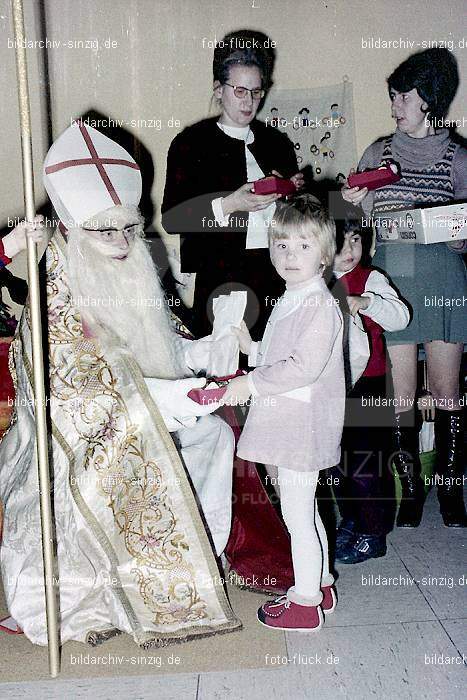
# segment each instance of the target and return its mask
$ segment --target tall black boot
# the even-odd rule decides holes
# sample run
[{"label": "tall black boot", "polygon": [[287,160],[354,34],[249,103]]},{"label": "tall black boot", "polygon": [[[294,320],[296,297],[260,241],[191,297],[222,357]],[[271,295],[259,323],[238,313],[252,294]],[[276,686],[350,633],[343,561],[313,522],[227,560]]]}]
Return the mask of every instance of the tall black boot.
[{"label": "tall black boot", "polygon": [[419,456],[419,433],[421,425],[421,416],[416,408],[396,415],[396,421],[393,433],[396,452],[393,458],[393,462],[399,475],[402,491],[402,497],[396,521],[396,526],[411,528],[418,527],[421,521],[425,494],[421,474],[421,464]]},{"label": "tall black boot", "polygon": [[444,523],[448,527],[466,527],[466,514],[463,496],[463,479],[464,465],[463,456],[464,422],[463,411],[446,411],[437,409],[435,417],[435,443],[437,456],[436,461],[436,480],[440,510]]}]

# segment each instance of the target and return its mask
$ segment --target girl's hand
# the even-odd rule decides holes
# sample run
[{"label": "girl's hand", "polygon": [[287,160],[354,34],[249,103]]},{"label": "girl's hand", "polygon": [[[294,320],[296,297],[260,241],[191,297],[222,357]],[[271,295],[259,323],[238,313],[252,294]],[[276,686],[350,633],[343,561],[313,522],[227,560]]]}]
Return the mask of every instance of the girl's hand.
[{"label": "girl's hand", "polygon": [[[341,189],[341,193],[344,200],[356,206],[361,203],[368,193],[368,188],[366,187],[361,189],[358,187],[349,187],[348,179]],[[350,171],[349,175],[353,175],[356,171],[353,167]]]},{"label": "girl's hand", "polygon": [[248,329],[243,319],[239,328],[233,326],[231,327],[232,331],[239,341],[240,349],[243,354],[249,355],[252,343],[252,339]]},{"label": "girl's hand", "polygon": [[346,298],[351,315],[355,317],[361,310],[367,309],[370,303],[370,297],[354,296],[347,296]]},{"label": "girl's hand", "polygon": [[262,210],[268,207],[281,196],[277,194],[259,195],[252,193],[252,183],[247,183],[226,197],[222,198],[222,208],[225,217],[236,211],[244,211],[249,212]]},{"label": "girl's hand", "polygon": [[7,257],[12,258],[27,247],[27,238],[31,238],[36,243],[42,242],[44,238],[44,217],[41,215],[36,215],[33,222],[22,221],[8,234],[3,238],[4,250]]},{"label": "girl's hand", "polygon": [[[299,172],[289,178],[294,184],[297,190],[303,189],[304,185],[304,175]],[[278,171],[274,170],[272,170],[272,174],[277,176],[278,177],[283,177]]]},{"label": "girl's hand", "polygon": [[227,389],[220,402],[220,405],[242,405],[247,402],[251,394],[251,392],[248,384],[247,375],[244,375],[233,379],[229,383]]}]

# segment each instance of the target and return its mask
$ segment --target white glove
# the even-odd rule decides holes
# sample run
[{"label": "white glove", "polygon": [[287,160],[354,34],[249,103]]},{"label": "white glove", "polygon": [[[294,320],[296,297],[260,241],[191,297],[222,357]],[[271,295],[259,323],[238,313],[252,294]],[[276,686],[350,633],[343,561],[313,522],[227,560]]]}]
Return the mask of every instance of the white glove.
[{"label": "white glove", "polygon": [[41,215],[36,215],[33,222],[22,221],[8,234],[3,239],[5,255],[11,259],[16,255],[27,247],[27,237],[31,238],[36,243],[42,242],[44,235],[44,217]]},{"label": "white glove", "polygon": [[211,353],[211,349],[212,341],[210,335],[196,340],[189,340],[181,337],[177,337],[176,342],[177,346],[182,350],[185,362],[188,367],[196,373],[201,372],[205,372],[208,366]]},{"label": "white glove", "polygon": [[225,330],[225,335],[216,339],[212,335],[206,336],[197,340],[189,340],[181,338],[177,338],[177,346],[181,347],[186,365],[195,373],[203,372],[210,376],[224,376],[228,374],[233,374],[238,368],[238,345],[239,343],[237,334],[230,327]]},{"label": "white glove", "polygon": [[198,416],[203,416],[213,412],[219,407],[218,403],[202,405],[190,399],[187,395],[191,389],[204,387],[206,383],[205,378],[190,378],[178,380],[167,380],[151,378],[144,378],[150,393],[158,408],[169,432],[173,432],[183,427],[193,427],[196,423]]}]

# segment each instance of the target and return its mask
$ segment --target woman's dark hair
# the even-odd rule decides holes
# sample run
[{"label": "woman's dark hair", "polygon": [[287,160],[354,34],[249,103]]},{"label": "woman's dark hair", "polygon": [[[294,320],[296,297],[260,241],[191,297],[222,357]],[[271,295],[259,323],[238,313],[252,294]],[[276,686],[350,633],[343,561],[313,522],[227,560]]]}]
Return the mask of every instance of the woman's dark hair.
[{"label": "woman's dark hair", "polygon": [[335,216],[336,232],[336,254],[340,253],[343,247],[346,234],[351,232],[360,234],[362,243],[362,255],[360,263],[362,267],[371,267],[371,257],[370,253],[373,239],[373,229],[369,224],[362,209],[348,204],[341,209],[338,216]]},{"label": "woman's dark hair", "polygon": [[223,84],[229,80],[230,67],[234,65],[256,66],[260,71],[263,88],[268,89],[272,86],[272,75],[275,59],[275,50],[271,46],[271,41],[267,35],[257,31],[244,29],[235,31],[226,35],[222,40],[218,41],[214,50],[213,67],[213,78]]},{"label": "woman's dark hair", "polygon": [[456,93],[459,83],[459,76],[457,62],[454,56],[449,50],[442,48],[432,48],[412,55],[396,68],[387,80],[389,90],[393,89],[399,92],[408,92],[415,88],[418,94],[427,104],[427,119],[434,124],[443,119]]}]

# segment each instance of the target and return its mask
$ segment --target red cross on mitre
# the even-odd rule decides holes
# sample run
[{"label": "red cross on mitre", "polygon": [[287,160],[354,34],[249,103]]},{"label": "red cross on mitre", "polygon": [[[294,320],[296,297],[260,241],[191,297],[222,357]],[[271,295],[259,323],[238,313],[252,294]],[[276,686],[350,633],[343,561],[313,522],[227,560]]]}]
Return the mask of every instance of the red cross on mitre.
[{"label": "red cross on mitre", "polygon": [[122,159],[100,157],[89,132],[82,120],[76,120],[72,123],[77,125],[89,150],[91,157],[87,158],[73,159],[62,161],[46,167],[44,172],[48,175],[67,168],[83,165],[95,165],[115,205],[121,205],[121,201],[104,167],[105,164],[120,165],[139,170],[141,170],[136,162]]},{"label": "red cross on mitre", "polygon": [[60,219],[66,227],[80,225],[96,214],[117,205],[138,207],[141,195],[142,185],[140,168],[129,153],[116,142],[81,120],[75,120],[61,135],[50,148],[44,162],[43,181],[50,199]]}]

